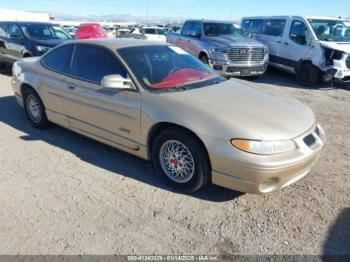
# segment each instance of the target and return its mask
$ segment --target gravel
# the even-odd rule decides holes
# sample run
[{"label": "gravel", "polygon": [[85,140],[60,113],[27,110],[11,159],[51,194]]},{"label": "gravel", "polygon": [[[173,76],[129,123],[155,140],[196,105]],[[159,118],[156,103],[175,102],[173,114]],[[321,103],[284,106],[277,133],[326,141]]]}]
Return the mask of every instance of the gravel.
[{"label": "gravel", "polygon": [[327,134],[327,142],[321,158],[313,170],[305,179],[279,192],[267,195],[252,195],[239,193],[211,185],[195,195],[183,195],[172,192],[160,182],[149,163],[59,127],[55,126],[45,130],[35,130],[27,121],[21,108],[16,105],[10,85],[11,77],[0,74],[0,254],[177,254],[211,254],[216,255],[239,254],[350,254],[350,92],[344,87],[333,89],[324,84],[315,89],[304,89],[296,85],[293,77],[280,72],[271,71],[256,83],[268,89],[278,89],[303,101],[312,108]]}]

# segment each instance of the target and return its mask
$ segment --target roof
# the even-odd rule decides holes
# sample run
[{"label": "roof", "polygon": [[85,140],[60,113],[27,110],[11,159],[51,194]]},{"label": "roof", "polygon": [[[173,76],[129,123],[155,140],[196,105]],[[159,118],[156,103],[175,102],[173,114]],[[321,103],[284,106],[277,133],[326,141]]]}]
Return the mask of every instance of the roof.
[{"label": "roof", "polygon": [[198,19],[190,19],[192,20],[187,20],[184,22],[194,22],[209,23],[227,23],[231,24],[235,23],[233,21],[221,20],[214,20]]},{"label": "roof", "polygon": [[99,39],[93,39],[79,40],[75,40],[64,42],[68,44],[70,44],[74,43],[81,44],[92,44],[102,46],[112,50],[120,49],[130,47],[151,46],[168,45],[170,44],[158,42],[145,40],[126,38],[125,39],[121,38],[101,38]]},{"label": "roof", "polygon": [[279,16],[257,16],[247,17],[243,17],[242,20],[247,19],[285,19],[289,18],[292,19],[296,19],[296,18],[308,20],[309,19],[314,19],[331,20],[336,20],[343,21],[345,20],[340,18],[334,17],[330,17],[312,16],[307,16],[289,15],[283,15]]},{"label": "roof", "polygon": [[141,28],[146,29],[159,29],[163,30],[163,28],[162,27],[154,26],[146,26]]}]

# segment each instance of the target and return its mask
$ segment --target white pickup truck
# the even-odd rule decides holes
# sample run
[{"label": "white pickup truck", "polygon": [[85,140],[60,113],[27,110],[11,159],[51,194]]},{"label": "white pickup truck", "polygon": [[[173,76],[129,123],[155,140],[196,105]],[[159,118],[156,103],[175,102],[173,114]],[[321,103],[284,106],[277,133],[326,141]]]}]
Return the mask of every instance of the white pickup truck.
[{"label": "white pickup truck", "polygon": [[258,41],[244,37],[240,29],[231,22],[227,22],[200,20],[189,20],[184,23],[181,33],[167,33],[167,42],[175,45],[181,48],[195,56],[225,77],[239,76],[250,77],[256,77],[265,73],[269,59],[269,53],[267,47]]}]

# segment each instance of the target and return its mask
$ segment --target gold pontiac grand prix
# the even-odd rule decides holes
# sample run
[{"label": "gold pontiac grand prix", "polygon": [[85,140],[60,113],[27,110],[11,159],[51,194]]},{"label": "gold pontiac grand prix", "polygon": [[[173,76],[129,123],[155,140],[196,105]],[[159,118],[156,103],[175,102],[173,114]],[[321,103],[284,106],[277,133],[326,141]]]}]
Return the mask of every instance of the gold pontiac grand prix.
[{"label": "gold pontiac grand prix", "polygon": [[210,181],[214,184],[227,188],[248,193],[269,193],[292,184],[307,175],[319,156],[325,140],[324,130],[318,124],[312,111],[306,106],[293,98],[257,87],[255,84],[235,79],[228,80],[220,76],[187,52],[173,45],[130,39],[73,40],[53,49],[41,57],[21,60],[14,64],[12,85],[18,102],[23,107],[28,118],[35,127],[44,128],[51,122],[76,132],[147,160],[152,160],[156,172],[180,192],[194,192],[202,188]]}]

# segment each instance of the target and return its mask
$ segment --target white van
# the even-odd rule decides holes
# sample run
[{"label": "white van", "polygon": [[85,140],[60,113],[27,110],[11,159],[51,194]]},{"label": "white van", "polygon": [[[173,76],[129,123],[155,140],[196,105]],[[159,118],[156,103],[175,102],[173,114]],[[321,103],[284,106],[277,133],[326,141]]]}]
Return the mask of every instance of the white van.
[{"label": "white van", "polygon": [[143,39],[152,41],[161,42],[165,43],[166,41],[165,29],[158,27],[144,27],[142,28],[136,28],[132,31],[131,32],[131,37],[138,39]]},{"label": "white van", "polygon": [[312,86],[322,77],[325,82],[335,81],[350,82],[350,23],[344,20],[336,18],[316,17],[288,16],[274,16],[272,17],[243,17],[241,26],[244,33],[263,43],[269,48],[270,54],[270,65],[277,67],[296,74],[298,82],[303,85]]}]

